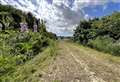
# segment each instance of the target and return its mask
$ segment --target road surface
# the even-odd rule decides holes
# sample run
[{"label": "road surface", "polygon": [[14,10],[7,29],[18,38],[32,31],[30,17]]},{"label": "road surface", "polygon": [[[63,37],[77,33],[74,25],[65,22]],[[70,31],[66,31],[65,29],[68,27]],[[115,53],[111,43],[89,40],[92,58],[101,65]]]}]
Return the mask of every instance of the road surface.
[{"label": "road surface", "polygon": [[120,82],[120,62],[115,62],[105,56],[106,54],[99,52],[98,51],[87,48],[85,48],[81,46],[76,45],[76,44],[65,41],[60,41],[58,47],[59,45],[58,53],[57,51],[57,56],[53,63],[51,63],[47,70],[44,73],[41,77],[41,81],[44,82]]}]

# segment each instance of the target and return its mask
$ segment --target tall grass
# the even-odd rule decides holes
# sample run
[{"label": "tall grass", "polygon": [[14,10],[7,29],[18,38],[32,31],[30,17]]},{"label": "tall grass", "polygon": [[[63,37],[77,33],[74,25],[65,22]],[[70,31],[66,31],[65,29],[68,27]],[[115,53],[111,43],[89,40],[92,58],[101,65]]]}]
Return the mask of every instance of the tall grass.
[{"label": "tall grass", "polygon": [[46,69],[47,66],[52,63],[52,61],[56,58],[57,54],[57,42],[53,40],[49,40],[49,47],[48,47],[41,53],[40,53],[35,57],[29,61],[24,64],[25,65],[19,66],[18,67],[14,73],[12,73],[9,75],[7,75],[3,77],[2,77],[1,81],[5,81],[6,82],[6,81],[13,82],[39,82],[37,81],[41,79],[40,78],[42,75],[41,71]]},{"label": "tall grass", "polygon": [[119,44],[112,39],[113,38],[107,37],[98,37],[94,40],[92,40],[88,43],[88,47],[89,46],[96,49],[100,51],[105,51],[103,52],[109,53],[116,56],[120,56],[120,44]]},{"label": "tall grass", "polygon": [[53,53],[54,55],[53,49],[55,45],[54,46],[54,41],[52,44],[52,40],[47,37],[43,36],[39,33],[27,32],[21,33],[17,31],[9,30],[7,30],[3,32],[0,32],[0,80],[6,79],[8,78],[5,78],[10,76],[17,71],[17,68],[23,65],[29,60],[33,59],[36,56],[41,52],[44,51],[45,48],[51,45],[50,51],[51,55]]}]

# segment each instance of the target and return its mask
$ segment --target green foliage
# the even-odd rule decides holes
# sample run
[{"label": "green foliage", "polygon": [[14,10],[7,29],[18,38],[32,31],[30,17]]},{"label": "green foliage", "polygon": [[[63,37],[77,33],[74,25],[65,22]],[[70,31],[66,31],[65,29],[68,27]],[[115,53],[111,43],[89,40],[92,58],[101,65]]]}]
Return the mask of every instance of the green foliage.
[{"label": "green foliage", "polygon": [[[49,44],[48,39],[50,38],[42,36],[40,33],[36,32],[37,33],[29,32],[28,33],[26,32],[23,33],[11,31],[11,32],[10,34],[8,30],[8,33],[7,31],[5,32],[9,34],[7,34],[1,33],[3,38],[1,42],[2,43],[5,45],[4,47],[7,48],[10,53],[10,54],[15,55],[21,55],[23,54],[29,57],[31,56],[31,57],[37,54],[41,51],[43,47],[45,47],[49,45],[48,42]],[[3,49],[3,46],[1,46],[2,47]]]},{"label": "green foliage", "polygon": [[0,55],[0,79],[5,76],[8,75],[9,75],[14,72],[16,67],[18,66],[16,65],[22,65],[20,64],[24,63],[25,58],[26,60],[25,56],[20,55],[14,56],[14,57],[9,55],[5,56],[6,55]]},{"label": "green foliage", "polygon": [[15,71],[17,66],[22,65],[27,61],[31,59],[37,55],[44,50],[47,46],[51,45],[51,39],[48,37],[42,35],[38,32],[26,32],[22,33],[17,31],[10,30],[6,30],[6,31],[3,32],[3,30],[0,34],[0,79],[5,76],[9,74],[11,74]]},{"label": "green foliage", "polygon": [[[56,41],[49,39],[49,45],[45,50],[45,51],[40,53],[35,57],[29,61],[27,62],[23,65],[20,64],[19,66],[15,66],[11,65],[16,68],[12,69],[14,70],[10,72],[10,69],[9,72],[8,70],[9,74],[4,75],[0,77],[0,78],[2,82],[6,81],[11,82],[19,82],[17,81],[23,82],[30,81],[34,82],[38,81],[38,80],[42,75],[42,73],[38,72],[36,74],[36,70],[37,72],[39,68],[39,71],[43,70],[45,67],[49,65],[51,61],[53,61],[56,57],[57,53],[56,52],[57,46],[56,48],[57,44]],[[20,57],[22,61],[23,60],[21,56],[19,57],[19,54],[16,59],[20,61],[20,59]],[[32,75],[35,74],[35,76]],[[37,76],[39,77],[36,77]]]},{"label": "green foliage", "polygon": [[2,22],[5,27],[5,29],[10,29],[11,27],[18,28],[19,28],[19,23],[21,22],[22,16],[22,15],[26,15],[20,10],[16,9],[11,6],[7,5],[0,5],[0,21]]},{"label": "green foliage", "polygon": [[0,13],[1,11],[8,12],[13,11],[13,7],[11,6],[5,5],[1,5],[0,3]]},{"label": "green foliage", "polygon": [[[52,43],[51,40],[54,39],[54,40],[58,38],[57,37],[55,34],[49,32],[48,33],[46,29],[45,22],[43,20],[41,21],[37,19],[30,13],[27,14],[23,12],[20,10],[14,8],[10,6],[5,5],[0,5],[0,23],[1,23],[3,27],[2,26],[2,31],[0,31],[0,81],[4,79],[5,80],[7,80],[7,75],[8,77],[10,76],[17,70],[17,66],[18,67],[25,64],[28,60],[30,60],[40,53],[41,52]],[[27,23],[29,28],[28,32],[19,32],[18,28],[20,28],[20,24],[21,22],[25,22]],[[37,24],[38,28],[38,32],[32,32],[33,26],[35,24]],[[52,49],[50,53],[53,53],[53,51]],[[34,71],[35,70],[31,71],[34,72]]]},{"label": "green foliage", "polygon": [[79,25],[77,27],[74,33],[74,41],[78,42],[84,45],[87,45],[98,50],[113,54],[114,55],[120,55],[120,45],[117,45],[118,40],[119,42],[120,36],[120,13],[118,12],[113,13],[111,16],[106,16],[99,19],[100,18],[96,18],[92,20],[86,21],[81,21]]},{"label": "green foliage", "polygon": [[48,32],[46,36],[50,38],[51,39],[57,40],[57,35],[51,32]]},{"label": "green foliage", "polygon": [[88,47],[89,46],[96,49],[100,51],[104,51],[104,52],[112,54],[118,56],[120,56],[120,45],[117,44],[119,43],[115,43],[113,39],[108,37],[98,37],[94,40],[92,40],[88,43]]},{"label": "green foliage", "polygon": [[0,5],[0,23],[1,23],[6,27],[3,29],[7,29],[16,28],[16,29],[20,28],[20,23],[23,22],[24,23],[25,21],[28,25],[28,27],[33,29],[33,26],[36,21],[34,20],[38,20],[29,12],[30,13],[25,13],[20,10],[17,9],[12,7],[13,6],[5,5]]},{"label": "green foliage", "polygon": [[76,29],[74,35],[74,40],[79,42],[83,44],[87,44],[90,39],[92,39],[97,36],[97,30],[95,29],[91,29],[91,23],[88,21],[82,21],[78,27]]},{"label": "green foliage", "polygon": [[35,18],[32,14],[32,13],[29,12],[27,15],[26,21],[27,21],[29,28],[32,28],[34,24]]},{"label": "green foliage", "polygon": [[15,29],[19,30],[20,27],[21,29],[20,23],[24,23],[22,24],[26,23],[27,24],[29,29],[31,29],[32,32],[34,28],[34,27],[32,26],[37,25],[37,29],[40,34],[46,37],[49,37],[53,39],[57,39],[57,36],[55,34],[47,32],[46,28],[45,21],[35,18],[35,16],[33,16],[31,12],[26,13],[21,11],[21,10],[13,8],[12,6],[6,5],[0,5],[0,23],[1,23],[3,27],[2,26],[2,30],[9,29],[14,29],[15,31]]}]

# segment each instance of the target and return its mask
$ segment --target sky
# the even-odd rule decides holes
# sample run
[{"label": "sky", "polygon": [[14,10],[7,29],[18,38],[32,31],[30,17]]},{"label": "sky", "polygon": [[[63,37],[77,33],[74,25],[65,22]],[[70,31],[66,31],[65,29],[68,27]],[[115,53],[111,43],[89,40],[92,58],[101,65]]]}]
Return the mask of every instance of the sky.
[{"label": "sky", "polygon": [[55,33],[59,36],[69,36],[73,35],[75,27],[80,23],[80,20],[82,20],[96,17],[100,17],[104,16],[109,15],[116,11],[120,11],[120,0],[0,0],[0,3],[4,5],[11,5],[16,8],[21,9],[22,11],[34,13],[32,14],[38,18],[42,19],[46,21],[46,26],[48,31]]}]

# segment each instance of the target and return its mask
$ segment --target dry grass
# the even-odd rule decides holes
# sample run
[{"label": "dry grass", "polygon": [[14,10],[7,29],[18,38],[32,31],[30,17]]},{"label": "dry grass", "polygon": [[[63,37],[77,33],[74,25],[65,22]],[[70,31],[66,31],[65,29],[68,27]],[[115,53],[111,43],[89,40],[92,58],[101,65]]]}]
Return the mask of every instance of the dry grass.
[{"label": "dry grass", "polygon": [[94,49],[89,48],[78,44],[76,43],[68,42],[74,46],[77,46],[78,47],[87,53],[92,54],[92,56],[93,56],[99,59],[106,60],[107,60],[114,63],[120,64],[120,57],[119,56],[115,56],[108,53],[104,53],[96,50]]}]

